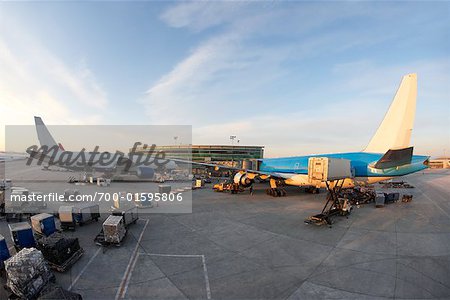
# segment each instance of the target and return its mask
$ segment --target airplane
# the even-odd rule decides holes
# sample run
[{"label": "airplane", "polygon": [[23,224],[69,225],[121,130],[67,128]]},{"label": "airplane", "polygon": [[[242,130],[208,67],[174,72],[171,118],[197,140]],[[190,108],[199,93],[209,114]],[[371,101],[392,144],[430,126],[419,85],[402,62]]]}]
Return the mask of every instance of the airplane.
[{"label": "airplane", "polygon": [[229,169],[236,172],[233,178],[234,183],[244,188],[250,187],[257,178],[270,181],[270,188],[267,193],[276,197],[285,195],[285,190],[279,187],[285,185],[304,187],[320,188],[326,187],[327,182],[312,182],[308,174],[308,163],[311,158],[321,158],[349,160],[352,175],[342,181],[342,188],[348,188],[367,185],[420,171],[427,168],[429,156],[419,155],[413,155],[413,147],[409,145],[415,116],[417,92],[417,74],[408,74],[403,77],[393,100],[381,124],[365,149],[359,152],[324,154],[288,157],[258,159],[254,167],[241,169],[207,163],[196,163],[203,165],[218,168]]},{"label": "airplane", "polygon": [[40,117],[35,116],[35,125],[38,138],[41,148],[39,148],[35,145],[28,148],[26,152],[30,155],[29,161],[36,160],[39,165],[45,162],[44,168],[48,169],[49,166],[55,166],[74,171],[85,172],[89,174],[96,172],[102,173],[107,177],[112,177],[116,174],[130,174],[142,179],[153,179],[155,176],[155,171],[162,171],[176,169],[178,166],[174,162],[163,159],[161,164],[158,161],[157,153],[152,153],[148,155],[142,154],[131,153],[127,155],[119,152],[114,153],[106,152],[88,152],[84,151],[75,152],[65,150],[62,144],[55,141],[48,129]]}]

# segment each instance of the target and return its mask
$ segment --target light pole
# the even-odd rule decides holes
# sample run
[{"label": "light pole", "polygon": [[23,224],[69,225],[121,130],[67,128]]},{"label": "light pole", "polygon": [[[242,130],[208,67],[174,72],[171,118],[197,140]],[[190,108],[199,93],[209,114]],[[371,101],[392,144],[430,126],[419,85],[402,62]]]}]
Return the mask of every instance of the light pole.
[{"label": "light pole", "polygon": [[234,140],[236,139],[236,135],[231,135],[230,138],[232,145],[232,167],[234,167]]}]

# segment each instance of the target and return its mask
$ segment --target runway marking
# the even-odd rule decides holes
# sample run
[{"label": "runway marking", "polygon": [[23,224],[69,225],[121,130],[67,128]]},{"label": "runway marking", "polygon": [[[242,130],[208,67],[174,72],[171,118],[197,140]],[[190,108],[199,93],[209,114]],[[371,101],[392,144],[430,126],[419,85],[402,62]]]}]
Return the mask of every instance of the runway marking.
[{"label": "runway marking", "polygon": [[206,263],[206,260],[205,255],[196,255],[184,254],[186,255],[180,254],[167,254],[147,253],[139,253],[139,255],[157,256],[162,257],[172,257],[197,258],[201,258],[204,275],[206,292],[207,296],[207,299],[211,299],[211,293],[209,279]]},{"label": "runway marking", "polygon": [[74,286],[86,270],[93,261],[98,254],[100,252],[101,248],[98,248],[97,250],[80,272],[75,278],[72,282],[68,289],[70,291]]},{"label": "runway marking", "polygon": [[131,273],[135,266],[137,260],[138,254],[138,250],[144,233],[147,226],[149,222],[149,220],[147,219],[141,233],[139,237],[132,255],[128,264],[120,285],[115,297],[116,300],[122,298],[122,299],[125,297],[131,277]]},{"label": "runway marking", "polygon": [[209,280],[206,264],[206,260],[204,255],[202,255],[202,261],[204,273],[205,279],[206,289],[207,295],[207,299],[211,299],[211,294]]},{"label": "runway marking", "polygon": [[445,211],[440,205],[433,200],[425,193],[423,191],[420,187],[419,189],[416,185],[416,187],[423,196],[425,197],[434,205],[440,210],[448,217],[450,217],[450,214]]}]

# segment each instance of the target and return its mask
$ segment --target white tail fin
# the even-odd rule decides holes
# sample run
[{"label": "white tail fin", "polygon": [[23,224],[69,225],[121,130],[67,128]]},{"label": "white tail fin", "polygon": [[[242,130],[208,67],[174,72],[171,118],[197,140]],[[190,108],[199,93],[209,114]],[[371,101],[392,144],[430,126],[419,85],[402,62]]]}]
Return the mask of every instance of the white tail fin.
[{"label": "white tail fin", "polygon": [[410,146],[410,140],[415,116],[417,92],[417,74],[408,74],[403,77],[394,99],[389,108],[381,124],[375,134],[370,141],[364,152],[380,153],[384,153],[391,149],[406,148]]},{"label": "white tail fin", "polygon": [[34,117],[38,138],[41,145],[42,146],[52,147],[54,146],[58,147],[58,145],[53,138],[45,125],[40,117]]}]

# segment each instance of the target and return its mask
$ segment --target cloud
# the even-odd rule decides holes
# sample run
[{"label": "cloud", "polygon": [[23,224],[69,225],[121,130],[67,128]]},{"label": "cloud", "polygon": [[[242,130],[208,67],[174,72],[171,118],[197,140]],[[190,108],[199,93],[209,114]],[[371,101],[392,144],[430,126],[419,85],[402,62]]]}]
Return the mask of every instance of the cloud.
[{"label": "cloud", "polygon": [[410,67],[417,67],[417,72],[423,72],[435,79],[434,84],[423,83],[429,97],[434,90],[436,99],[445,95],[440,87],[439,75],[443,69],[448,70],[448,64],[439,70],[440,59],[409,60],[404,57],[393,63],[380,63],[377,51],[390,51],[393,45],[399,48],[417,38],[412,29],[418,26],[424,30],[429,13],[403,21],[400,28],[396,29],[399,14],[405,14],[405,7],[401,5],[391,5],[389,10],[384,6],[367,3],[286,4],[267,7],[263,4],[247,2],[241,6],[224,2],[219,3],[189,2],[170,7],[161,17],[169,26],[194,32],[203,38],[202,42],[171,70],[148,88],[146,96],[139,100],[153,123],[194,124],[194,142],[207,143],[229,143],[228,136],[235,133],[245,143],[266,144],[269,155],[291,155],[310,152],[360,150],[365,146],[381,120],[394,94],[402,75],[413,71]]},{"label": "cloud", "polygon": [[[69,66],[35,39],[23,31],[20,26],[8,19],[1,22],[10,24],[8,31],[3,30],[0,39],[0,86],[1,128],[6,124],[32,124],[34,115],[41,115],[47,123],[68,124],[83,124],[101,121],[101,115],[108,103],[107,96],[86,63],[82,61],[75,66]],[[3,148],[3,127],[0,131],[0,148]]]},{"label": "cloud", "polygon": [[197,2],[188,2],[176,5],[171,7],[164,12],[161,17],[162,20],[172,27],[179,28],[186,27],[195,31],[199,31],[226,23],[233,22],[236,18],[244,13],[246,7],[252,4],[251,1],[235,1],[211,2],[199,1]]}]

